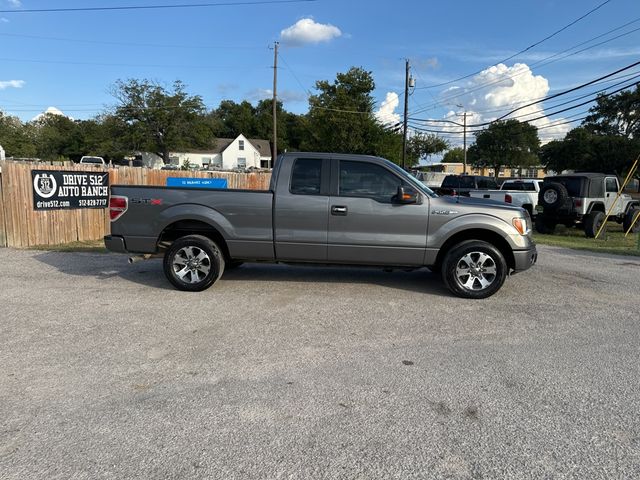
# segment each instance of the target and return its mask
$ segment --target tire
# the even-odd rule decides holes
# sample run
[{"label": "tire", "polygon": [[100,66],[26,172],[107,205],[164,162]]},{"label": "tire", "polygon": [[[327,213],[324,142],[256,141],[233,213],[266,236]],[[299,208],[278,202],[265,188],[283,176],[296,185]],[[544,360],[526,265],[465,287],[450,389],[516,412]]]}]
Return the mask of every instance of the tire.
[{"label": "tire", "polygon": [[487,298],[497,292],[502,286],[506,278],[508,268],[503,255],[496,247],[489,243],[477,240],[468,240],[454,246],[447,253],[442,264],[442,277],[445,284],[450,291],[457,296],[464,298],[477,299]]},{"label": "tire", "polygon": [[[225,261],[220,249],[211,239],[198,235],[190,235],[178,239],[171,244],[170,248],[166,251],[163,262],[164,273],[169,281],[179,290],[196,292],[206,290],[221,277],[225,267]],[[188,268],[190,264],[192,268]]]},{"label": "tire", "polygon": [[555,232],[556,224],[555,222],[551,221],[546,218],[541,215],[543,214],[539,214],[536,216],[535,223],[536,231],[541,234],[552,234]]},{"label": "tire", "polygon": [[585,234],[587,238],[595,238],[596,235],[601,226],[604,222],[605,218],[605,213],[600,211],[596,211],[591,213],[585,217],[583,221]]},{"label": "tire", "polygon": [[[640,207],[631,207],[628,211],[624,218],[623,225],[624,232],[626,232],[630,229],[633,222],[640,213]],[[640,233],[640,218],[634,225],[630,233]]]},{"label": "tire", "polygon": [[564,205],[569,197],[568,192],[565,186],[556,182],[550,182],[550,183],[543,185],[539,193],[539,201],[546,209],[553,210],[557,209]]}]

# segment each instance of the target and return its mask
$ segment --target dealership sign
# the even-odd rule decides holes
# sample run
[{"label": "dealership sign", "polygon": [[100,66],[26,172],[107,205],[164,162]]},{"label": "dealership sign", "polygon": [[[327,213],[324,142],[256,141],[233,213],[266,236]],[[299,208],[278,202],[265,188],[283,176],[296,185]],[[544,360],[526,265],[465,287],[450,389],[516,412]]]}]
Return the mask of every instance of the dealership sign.
[{"label": "dealership sign", "polygon": [[33,198],[34,210],[94,208],[107,208],[109,195],[109,175],[105,172],[91,172],[44,170],[32,170]]}]

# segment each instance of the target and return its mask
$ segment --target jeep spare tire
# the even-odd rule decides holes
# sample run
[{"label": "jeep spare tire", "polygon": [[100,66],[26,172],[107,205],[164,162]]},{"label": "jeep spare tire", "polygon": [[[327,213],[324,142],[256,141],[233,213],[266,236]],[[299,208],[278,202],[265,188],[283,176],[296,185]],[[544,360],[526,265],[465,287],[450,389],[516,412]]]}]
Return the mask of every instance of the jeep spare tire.
[{"label": "jeep spare tire", "polygon": [[557,209],[564,205],[569,197],[568,192],[565,186],[556,182],[552,182],[547,184],[544,184],[539,193],[539,201],[546,209]]}]

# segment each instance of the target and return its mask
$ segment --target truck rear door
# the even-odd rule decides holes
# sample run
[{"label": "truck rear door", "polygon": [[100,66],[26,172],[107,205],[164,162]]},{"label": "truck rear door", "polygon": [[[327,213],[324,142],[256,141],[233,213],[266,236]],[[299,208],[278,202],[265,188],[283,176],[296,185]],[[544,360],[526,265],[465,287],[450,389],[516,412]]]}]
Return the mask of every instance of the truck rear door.
[{"label": "truck rear door", "polygon": [[429,204],[429,200],[418,193],[421,203],[405,205],[394,203],[392,199],[396,194],[399,186],[403,186],[408,190],[413,190],[410,185],[389,169],[380,164],[354,159],[332,159],[332,195],[330,199],[328,246],[328,261],[338,263],[360,263],[386,265],[422,265],[426,244]]}]

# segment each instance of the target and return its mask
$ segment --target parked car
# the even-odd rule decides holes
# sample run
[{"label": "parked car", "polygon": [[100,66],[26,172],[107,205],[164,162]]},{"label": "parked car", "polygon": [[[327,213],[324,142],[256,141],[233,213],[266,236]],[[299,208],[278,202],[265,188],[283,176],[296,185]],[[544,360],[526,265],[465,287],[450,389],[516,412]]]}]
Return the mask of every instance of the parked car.
[{"label": "parked car", "polygon": [[84,164],[97,165],[104,166],[107,164],[106,163],[102,157],[94,156],[82,156],[80,160],[79,164]]},{"label": "parked car", "polygon": [[499,187],[497,182],[494,177],[490,177],[463,174],[463,175],[447,175],[442,182],[441,187],[437,191],[438,195],[469,196],[470,190],[489,190],[493,189],[497,190]]},{"label": "parked car", "polygon": [[[640,201],[634,199],[629,195],[623,193],[616,202],[617,195],[620,189],[620,185],[617,176],[598,173],[577,173],[573,174],[546,177],[539,193],[538,214],[536,220],[536,230],[540,233],[553,233],[557,224],[563,224],[569,227],[580,225],[584,230],[587,237],[594,238],[605,220],[606,213],[610,212],[610,220],[624,225],[625,231],[629,229],[635,217],[640,211]],[[634,232],[640,231],[640,221],[634,228]]]},{"label": "parked car", "polygon": [[532,218],[536,213],[535,209],[538,203],[538,194],[543,180],[531,179],[512,179],[504,181],[499,190],[472,190],[468,192],[471,197],[482,198],[505,202],[525,209]]},{"label": "parked car", "polygon": [[441,273],[445,285],[456,295],[467,298],[485,298],[499,290],[509,273],[526,270],[536,262],[537,252],[530,235],[531,220],[523,209],[465,197],[439,197],[397,165],[378,157],[322,153],[286,153],[279,157],[272,175],[270,190],[265,191],[200,189],[173,187],[112,186],[110,201],[111,234],[105,237],[106,248],[115,252],[164,255],[164,271],[169,281],[180,290],[201,291],[215,283],[225,270],[245,262],[264,262],[361,265],[408,269],[426,267]]}]

